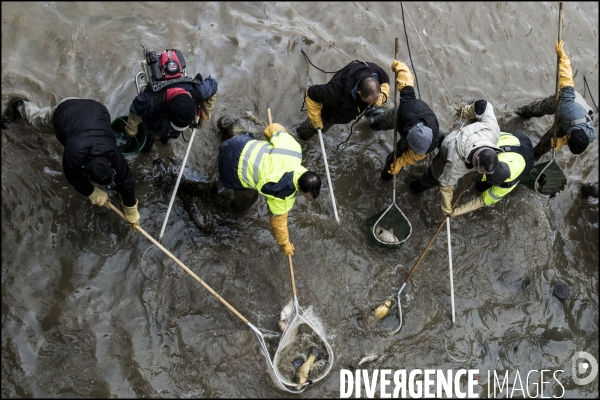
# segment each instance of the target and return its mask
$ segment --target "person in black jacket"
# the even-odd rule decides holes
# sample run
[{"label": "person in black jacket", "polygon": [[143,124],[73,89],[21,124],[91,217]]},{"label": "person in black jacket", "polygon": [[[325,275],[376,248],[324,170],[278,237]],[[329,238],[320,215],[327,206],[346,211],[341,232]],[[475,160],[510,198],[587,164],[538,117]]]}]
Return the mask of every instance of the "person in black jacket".
[{"label": "person in black jacket", "polygon": [[350,122],[371,105],[379,106],[384,103],[389,95],[389,77],[383,69],[374,63],[368,62],[352,62],[336,73],[327,84],[314,85],[309,87],[305,99],[308,114],[308,118],[297,128],[296,132],[301,139],[307,140],[314,136],[320,128],[323,134],[335,124],[346,124]]},{"label": "person in black jacket", "polygon": [[115,134],[111,127],[110,115],[106,107],[95,100],[75,98],[66,98],[53,107],[40,108],[25,97],[14,97],[9,100],[8,105],[2,117],[2,127],[6,129],[12,121],[22,118],[41,133],[53,133],[64,147],[63,158],[63,170],[68,182],[81,194],[88,197],[93,204],[108,207],[109,198],[106,192],[94,186],[89,180],[101,185],[115,184],[122,201],[123,214],[132,227],[139,224],[138,202],[135,196],[132,176],[127,163],[117,146]]},{"label": "person in black jacket", "polygon": [[147,133],[146,145],[140,151],[149,153],[155,140],[159,140],[165,145],[170,138],[177,138],[194,120],[198,114],[199,118],[199,126],[209,119],[216,100],[217,81],[210,77],[205,79],[184,77],[176,79],[172,82],[166,81],[160,86],[160,90],[154,91],[152,85],[148,85],[144,91],[135,97],[131,105],[125,132],[130,136],[136,136],[138,124],[142,123]]},{"label": "person in black jacket", "polygon": [[[397,127],[400,138],[396,145],[397,149],[396,161],[393,150],[387,157],[381,175],[381,179],[390,180],[406,166],[411,165],[423,159],[438,146],[439,138],[439,125],[436,115],[426,103],[415,96],[414,83],[414,78],[407,65],[394,59],[391,68],[396,74],[396,79],[400,96],[400,101],[397,111]],[[394,109],[384,110],[380,107],[376,107],[367,112],[371,128],[375,130],[388,130],[394,128]]]}]

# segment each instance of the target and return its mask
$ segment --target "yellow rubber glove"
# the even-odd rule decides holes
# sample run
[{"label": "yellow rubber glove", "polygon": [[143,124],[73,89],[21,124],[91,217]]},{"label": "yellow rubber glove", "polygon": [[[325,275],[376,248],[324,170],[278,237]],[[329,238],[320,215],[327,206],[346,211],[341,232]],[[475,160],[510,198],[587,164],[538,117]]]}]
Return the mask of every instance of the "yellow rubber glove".
[{"label": "yellow rubber glove", "polygon": [[139,222],[140,216],[138,210],[138,201],[136,198],[136,202],[133,206],[129,207],[125,206],[124,205],[121,201],[121,204],[125,218],[130,224],[131,229],[135,231],[135,226],[140,226]]},{"label": "yellow rubber glove", "polygon": [[396,80],[398,87],[398,91],[402,90],[406,86],[414,86],[414,78],[407,65],[402,62],[397,61],[399,60],[394,60],[391,66],[392,71],[396,72]]},{"label": "yellow rubber glove", "polygon": [[574,87],[574,84],[572,70],[569,58],[563,50],[564,43],[562,40],[556,42],[556,52],[560,59],[559,64],[559,89],[568,86]]},{"label": "yellow rubber glove", "polygon": [[551,148],[552,146],[555,150],[556,151],[560,150],[563,145],[567,144],[568,140],[568,138],[566,134],[565,136],[561,137],[557,137],[557,143],[555,147],[554,142],[554,138],[550,138]]},{"label": "yellow rubber glove", "polygon": [[459,216],[472,211],[479,209],[485,205],[483,198],[480,196],[476,198],[455,208],[451,213],[450,217],[454,217]]},{"label": "yellow rubber glove", "polygon": [[445,218],[452,214],[452,209],[451,205],[453,194],[453,186],[440,186],[440,203],[442,212]]},{"label": "yellow rubber glove", "polygon": [[286,256],[294,254],[294,247],[292,243],[290,243],[288,231],[287,220],[288,213],[277,216],[270,213],[270,225],[273,233],[278,243],[282,248]]},{"label": "yellow rubber glove", "polygon": [[138,126],[142,121],[142,117],[138,116],[134,114],[130,111],[128,116],[128,120],[126,125],[125,126],[125,132],[128,136],[133,137],[137,135],[138,131]]},{"label": "yellow rubber glove", "polygon": [[109,199],[107,193],[102,190],[98,188],[94,187],[93,193],[88,196],[88,197],[92,204],[100,206],[104,206],[109,207],[108,204]]},{"label": "yellow rubber glove", "polygon": [[426,154],[421,155],[416,153],[411,149],[409,149],[396,159],[396,161],[390,165],[390,170],[387,172],[392,175],[397,175],[404,167],[408,165],[412,165],[416,162],[426,158]]},{"label": "yellow rubber glove", "polygon": [[387,101],[387,99],[389,96],[389,90],[390,92],[389,84],[385,83],[384,83],[382,84],[381,85],[381,91],[379,99],[376,101],[374,105],[379,107],[380,106]]},{"label": "yellow rubber glove", "polygon": [[202,109],[201,118],[204,122],[205,121],[209,120],[211,116],[211,112],[213,108],[216,101],[217,94],[215,93],[213,96],[206,100],[202,103]]},{"label": "yellow rubber glove", "polygon": [[281,125],[277,123],[272,123],[265,128],[263,132],[266,139],[270,141],[270,138],[271,140],[273,134],[277,132],[282,131],[286,132],[286,129]]},{"label": "yellow rubber glove", "polygon": [[321,117],[321,112],[323,105],[314,101],[310,99],[308,95],[306,95],[305,99],[308,115],[309,118],[312,124],[315,129],[322,129],[323,125]]}]

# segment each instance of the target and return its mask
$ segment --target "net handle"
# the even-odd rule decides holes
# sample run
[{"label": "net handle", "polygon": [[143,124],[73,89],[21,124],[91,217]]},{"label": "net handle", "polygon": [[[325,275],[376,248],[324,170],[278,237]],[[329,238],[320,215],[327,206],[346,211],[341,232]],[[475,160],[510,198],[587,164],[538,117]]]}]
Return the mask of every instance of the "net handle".
[{"label": "net handle", "polygon": [[[446,223],[446,219],[443,219],[439,226],[437,230],[434,234],[424,250],[414,266],[411,270],[404,283],[405,285],[409,281],[414,273],[437,236],[440,232]],[[462,195],[470,183],[476,172],[471,172],[467,181],[459,193],[459,194],[453,203],[451,208],[454,208],[460,199]]]},{"label": "net handle", "polygon": [[[397,162],[396,161],[397,153],[397,142],[398,120],[397,122],[398,116],[398,109],[397,107],[399,102],[398,81],[396,78],[396,74],[394,73],[395,90],[394,91],[394,137],[393,142],[394,150],[393,163]],[[399,54],[399,39],[395,37],[395,60],[398,60]],[[393,187],[394,199],[395,201],[396,185],[396,178],[397,174],[393,174]]]},{"label": "net handle", "polygon": [[[215,291],[203,281],[193,272],[178,259],[138,225],[135,225],[135,229],[143,235],[157,247],[161,250],[181,267],[224,305],[233,313],[246,324],[249,324],[249,321],[244,317]],[[122,218],[126,220],[122,212],[111,203],[107,201],[107,206],[120,216]]]},{"label": "net handle", "polygon": [[[557,60],[556,83],[555,105],[554,122],[554,138],[553,157],[554,159],[555,148],[557,144],[558,118],[557,113],[558,109],[558,105],[560,89],[559,81],[560,73],[560,55],[557,54]],[[562,41],[561,40],[562,32],[562,12],[563,4],[561,1],[559,4],[559,11],[558,42]]]},{"label": "net handle", "polygon": [[292,259],[292,256],[288,254],[289,269],[290,271],[291,280],[292,290],[294,298],[296,298],[297,297],[295,281],[294,274]]}]

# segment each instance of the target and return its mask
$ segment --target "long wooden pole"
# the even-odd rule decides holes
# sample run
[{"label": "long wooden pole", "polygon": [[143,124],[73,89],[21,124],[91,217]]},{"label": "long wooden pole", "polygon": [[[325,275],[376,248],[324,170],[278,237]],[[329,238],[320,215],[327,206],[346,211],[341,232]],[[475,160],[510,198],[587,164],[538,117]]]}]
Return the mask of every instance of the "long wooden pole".
[{"label": "long wooden pole", "polygon": [[[394,73],[395,90],[394,91],[394,134],[393,139],[394,153],[393,160],[392,164],[395,164],[397,155],[397,145],[398,117],[399,95],[398,86],[398,82]],[[398,60],[399,56],[399,39],[395,37],[395,60]],[[393,176],[393,200],[395,203],[396,187],[396,173]]]},{"label": "long wooden pole", "polygon": [[[438,228],[415,264],[404,282],[405,285],[409,281],[419,265],[430,247],[439,233],[442,229],[446,222],[446,219],[443,219]],[[453,203],[452,208],[454,208],[460,199],[462,195],[468,186],[471,182],[472,178],[474,177],[475,171],[472,171],[467,181],[459,193],[459,194]]]},{"label": "long wooden pole", "polygon": [[[555,149],[557,144],[558,120],[558,116],[557,114],[559,98],[560,88],[559,82],[560,72],[560,57],[557,53],[557,60],[556,83],[555,105],[554,122],[554,145],[552,149],[554,156]],[[561,1],[559,4],[559,15],[558,38],[558,42],[562,41],[561,40],[562,32],[562,12],[563,4]]]},{"label": "long wooden pole", "polygon": [[[215,297],[232,312],[246,324],[250,322],[244,317],[225,300],[216,292],[196,275],[196,274],[187,267],[171,253],[166,249],[157,241],[151,236],[147,233],[137,224],[134,228],[143,235],[175,262],[196,280]],[[113,203],[108,202],[109,209],[111,209],[121,217],[126,220],[124,216],[121,211],[112,204]]]}]

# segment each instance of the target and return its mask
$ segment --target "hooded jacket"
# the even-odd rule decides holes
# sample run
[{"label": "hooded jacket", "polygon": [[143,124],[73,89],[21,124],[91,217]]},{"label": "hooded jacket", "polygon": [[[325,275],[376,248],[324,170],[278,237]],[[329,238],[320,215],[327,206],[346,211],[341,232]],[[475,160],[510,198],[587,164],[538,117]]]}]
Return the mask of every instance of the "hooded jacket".
[{"label": "hooded jacket", "polygon": [[131,208],[136,202],[132,176],[127,163],[117,146],[115,134],[111,127],[110,115],[106,107],[95,100],[87,99],[73,99],[62,102],[57,108],[53,117],[54,126],[60,143],[64,146],[63,159],[63,168],[65,176],[70,184],[80,193],[85,196],[89,196],[95,188],[83,173],[83,168],[93,157],[102,156],[107,158],[115,172],[114,180],[124,205]]},{"label": "hooded jacket", "polygon": [[476,115],[475,112],[467,118],[475,117],[477,121],[466,126],[461,129],[451,132],[442,142],[440,148],[440,156],[446,160],[443,171],[439,177],[440,186],[454,186],[460,178],[473,169],[472,165],[470,168],[465,164],[470,163],[468,159],[469,154],[475,149],[481,147],[489,147],[499,152],[503,151],[496,146],[500,136],[500,130],[491,103],[487,102],[484,112],[480,115]]}]

